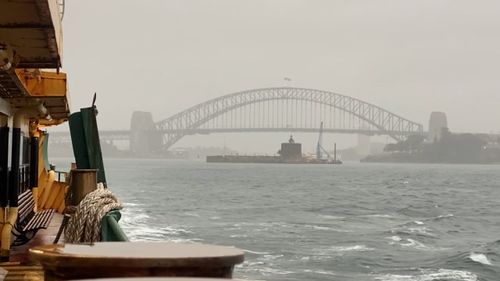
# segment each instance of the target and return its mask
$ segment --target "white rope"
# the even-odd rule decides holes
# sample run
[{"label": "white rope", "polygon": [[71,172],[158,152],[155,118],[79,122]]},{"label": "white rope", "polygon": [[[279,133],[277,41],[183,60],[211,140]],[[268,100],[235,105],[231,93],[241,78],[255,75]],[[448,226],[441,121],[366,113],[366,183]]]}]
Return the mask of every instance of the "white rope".
[{"label": "white rope", "polygon": [[103,184],[99,183],[96,190],[87,194],[77,207],[75,212],[71,217],[65,230],[65,243],[87,243],[96,242],[101,240],[101,220],[109,211],[122,209],[122,205],[114,195],[108,189],[104,188]]}]

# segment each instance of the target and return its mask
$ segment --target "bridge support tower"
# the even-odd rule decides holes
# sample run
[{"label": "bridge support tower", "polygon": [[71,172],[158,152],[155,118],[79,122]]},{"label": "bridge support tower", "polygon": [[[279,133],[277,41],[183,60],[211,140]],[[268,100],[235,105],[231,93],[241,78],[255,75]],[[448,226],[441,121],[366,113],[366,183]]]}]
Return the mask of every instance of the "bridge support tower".
[{"label": "bridge support tower", "polygon": [[157,130],[151,114],[150,112],[135,111],[132,115],[131,121],[130,132],[130,151],[136,156],[150,157],[153,156],[160,156],[162,145],[162,137],[161,133]]},{"label": "bridge support tower", "polygon": [[442,131],[444,128],[448,128],[447,117],[445,113],[443,112],[432,112],[430,116],[429,125],[429,130],[428,134],[427,139],[429,142],[433,142],[439,140],[441,137]]}]

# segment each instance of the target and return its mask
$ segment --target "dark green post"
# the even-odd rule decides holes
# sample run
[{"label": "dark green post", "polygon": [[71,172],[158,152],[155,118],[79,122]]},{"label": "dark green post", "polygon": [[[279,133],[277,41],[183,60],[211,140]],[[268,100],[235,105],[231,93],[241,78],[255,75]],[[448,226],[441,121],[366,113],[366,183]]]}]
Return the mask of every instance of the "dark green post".
[{"label": "dark green post", "polygon": [[106,181],[105,172],[102,155],[98,130],[97,122],[96,120],[97,110],[95,106],[87,108],[83,108],[78,112],[71,114],[69,120],[70,130],[73,148],[76,164],[78,169],[97,169],[97,181],[102,183],[106,186]]}]

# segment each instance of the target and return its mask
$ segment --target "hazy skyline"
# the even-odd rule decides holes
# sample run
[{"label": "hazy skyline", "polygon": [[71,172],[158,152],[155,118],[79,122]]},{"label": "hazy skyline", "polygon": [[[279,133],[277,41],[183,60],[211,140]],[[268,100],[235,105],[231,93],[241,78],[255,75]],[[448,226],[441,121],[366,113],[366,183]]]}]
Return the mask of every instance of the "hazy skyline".
[{"label": "hazy skyline", "polygon": [[158,0],[136,1],[113,0],[103,1],[82,1],[68,0],[63,22],[64,32],[63,71],[67,71],[73,111],[90,104],[93,92],[98,92],[99,120],[101,129],[128,128],[131,114],[135,110],[151,111],[157,122],[191,106],[219,96],[247,89],[286,85],[284,77],[291,77],[290,86],[328,90],[362,99],[427,126],[430,111],[443,111],[447,113],[450,127],[453,131],[500,132],[498,105],[500,101],[497,73],[500,62],[500,22],[498,15],[500,4],[496,1],[427,0],[423,1],[335,1],[263,0],[241,1],[229,0],[193,1],[187,0],[165,1]]}]

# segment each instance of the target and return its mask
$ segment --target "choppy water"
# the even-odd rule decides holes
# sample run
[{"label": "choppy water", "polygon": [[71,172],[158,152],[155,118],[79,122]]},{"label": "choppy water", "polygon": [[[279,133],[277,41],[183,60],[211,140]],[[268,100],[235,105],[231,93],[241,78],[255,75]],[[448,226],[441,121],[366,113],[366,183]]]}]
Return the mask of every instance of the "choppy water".
[{"label": "choppy water", "polygon": [[500,166],[355,164],[341,165],[209,164],[202,162],[155,160],[108,160],[106,164],[110,186],[125,204],[123,226],[133,240],[164,240],[197,242],[238,246],[246,251],[246,262],[235,270],[235,277],[265,280],[324,280],[451,281],[500,280]]}]

